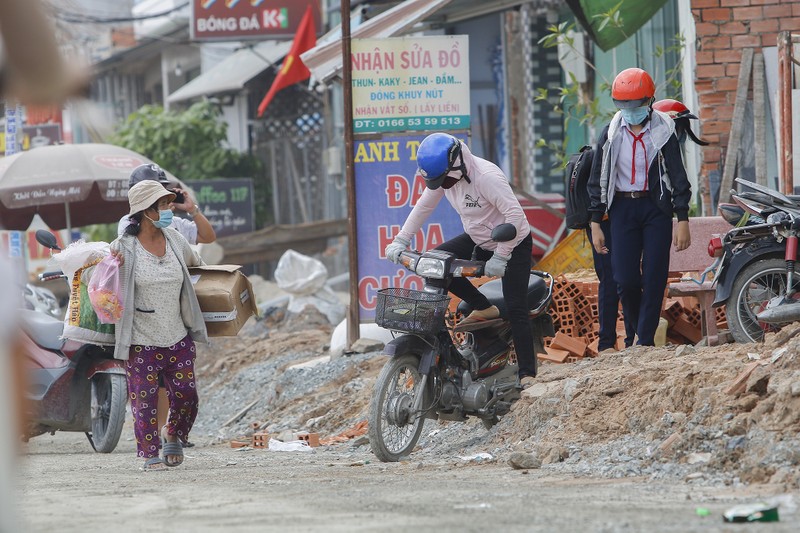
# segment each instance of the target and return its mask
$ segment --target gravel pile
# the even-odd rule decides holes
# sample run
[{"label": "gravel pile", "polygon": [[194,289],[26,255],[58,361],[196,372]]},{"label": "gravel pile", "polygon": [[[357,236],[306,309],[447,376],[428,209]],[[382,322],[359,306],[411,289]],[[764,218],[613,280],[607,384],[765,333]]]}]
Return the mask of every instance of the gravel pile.
[{"label": "gravel pile", "polygon": [[[541,366],[537,386],[529,391],[495,427],[487,431],[477,418],[459,423],[427,420],[417,449],[407,461],[456,467],[486,461],[506,461],[516,452],[529,453],[542,468],[584,476],[618,478],[680,479],[692,484],[779,483],[790,489],[800,487],[800,364],[798,332],[785,332],[760,345],[732,345],[676,351],[675,347],[631,349],[575,364]],[[293,440],[298,432],[318,432],[322,439],[337,435],[365,420],[372,387],[386,358],[378,352],[351,354],[331,360],[327,351],[331,327],[324,318],[307,309],[300,316],[275,313],[269,319],[249,325],[238,338],[199,351],[197,371],[202,403],[193,438],[226,444],[229,439],[248,439],[254,431],[265,431],[283,440]],[[316,450],[347,450],[355,459],[374,461],[365,436]],[[737,395],[727,391],[744,367],[757,356],[767,363],[757,368]],[[782,356],[770,364],[769,359],[779,350]],[[247,406],[251,408],[236,420],[230,421]]]}]

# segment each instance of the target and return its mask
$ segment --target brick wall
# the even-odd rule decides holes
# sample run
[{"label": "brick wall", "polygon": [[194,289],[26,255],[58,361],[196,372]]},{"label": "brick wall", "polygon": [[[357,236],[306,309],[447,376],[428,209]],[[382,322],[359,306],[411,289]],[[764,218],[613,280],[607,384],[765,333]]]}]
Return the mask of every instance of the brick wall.
[{"label": "brick wall", "polygon": [[735,100],[742,48],[753,47],[757,53],[764,47],[776,46],[777,32],[787,30],[800,33],[800,0],[692,0],[691,5],[697,33],[696,69],[695,78],[699,101],[702,137],[712,143],[703,149],[703,163],[700,176],[707,177],[711,171],[720,168],[728,141]]}]

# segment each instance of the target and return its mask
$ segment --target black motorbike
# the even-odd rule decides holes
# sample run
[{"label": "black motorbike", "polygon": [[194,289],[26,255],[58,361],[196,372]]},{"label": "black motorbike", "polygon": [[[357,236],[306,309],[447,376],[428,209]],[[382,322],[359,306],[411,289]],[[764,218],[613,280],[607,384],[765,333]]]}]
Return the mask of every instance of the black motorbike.
[{"label": "black motorbike", "polygon": [[[481,277],[486,262],[476,260],[477,245],[471,260],[457,259],[453,253],[437,250],[425,252],[405,251],[400,255],[400,263],[423,278],[426,283],[422,291],[397,288],[382,289],[378,293],[375,321],[379,326],[401,333],[386,345],[384,353],[390,357],[377,379],[370,405],[368,422],[370,443],[373,453],[383,462],[397,461],[411,453],[419,438],[426,418],[462,421],[470,416],[479,417],[487,428],[491,428],[519,397],[521,391],[517,379],[517,365],[513,361],[513,342],[502,294],[501,279],[489,281],[478,289],[502,311],[499,318],[461,328],[448,315],[448,288],[454,277]],[[529,313],[535,353],[544,353],[543,337],[554,336],[552,320],[548,312],[552,297],[553,277],[547,272],[531,271],[528,289]],[[493,230],[491,241],[506,242],[515,239],[516,230],[512,224],[500,224]],[[457,316],[467,316],[472,309],[463,300],[458,307]]]},{"label": "black motorbike", "polygon": [[716,289],[714,307],[725,305],[728,325],[733,338],[738,342],[754,342],[762,340],[767,332],[779,330],[783,325],[800,319],[800,295],[795,267],[800,226],[800,196],[788,196],[767,187],[737,178],[737,182],[751,190],[731,195],[733,200],[749,218],[736,220],[736,209],[720,210],[725,219],[738,225],[721,237],[714,236],[709,245],[709,253],[717,256],[715,277]]}]

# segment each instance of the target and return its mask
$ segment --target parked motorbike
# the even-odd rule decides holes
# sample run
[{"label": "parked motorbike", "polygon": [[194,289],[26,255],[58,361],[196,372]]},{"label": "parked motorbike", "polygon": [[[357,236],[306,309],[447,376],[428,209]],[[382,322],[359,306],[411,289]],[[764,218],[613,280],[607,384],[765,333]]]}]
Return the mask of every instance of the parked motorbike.
[{"label": "parked motorbike", "polygon": [[[62,339],[64,322],[37,310],[21,309],[22,349],[26,363],[28,379],[26,394],[28,411],[24,440],[46,433],[53,434],[57,431],[84,432],[95,451],[105,453],[113,451],[119,441],[126,413],[127,389],[125,370],[121,361],[113,358],[113,348]],[[39,243],[53,250],[59,250],[54,235],[40,229],[35,235]],[[66,278],[60,271],[40,274],[42,280]]]},{"label": "parked motorbike", "polygon": [[59,318],[61,314],[61,308],[56,297],[52,291],[44,287],[40,287],[31,283],[27,283],[23,289],[25,308],[40,311],[54,317]]},{"label": "parked motorbike", "polygon": [[[471,416],[480,418],[489,429],[507,412],[520,393],[517,377],[517,365],[511,362],[513,347],[510,324],[507,320],[500,279],[490,281],[478,288],[501,312],[500,318],[472,325],[464,330],[448,325],[446,318],[449,303],[448,288],[455,277],[481,277],[486,262],[475,260],[478,244],[471,260],[457,259],[454,254],[439,250],[424,252],[404,251],[399,262],[425,280],[423,291],[399,288],[382,289],[378,293],[375,322],[380,326],[401,333],[387,344],[384,353],[390,357],[377,379],[370,404],[368,421],[370,445],[374,454],[383,462],[397,461],[411,453],[419,438],[426,418],[462,421]],[[531,271],[528,294],[535,353],[544,353],[543,337],[554,335],[552,319],[547,312],[552,298],[553,276],[545,272]],[[490,235],[495,242],[506,242],[515,239],[517,229],[510,224],[500,224]],[[457,311],[464,317],[472,310],[463,300]]]},{"label": "parked motorbike", "polygon": [[[721,237],[714,237],[709,244],[709,253],[717,257],[715,306],[725,305],[729,329],[736,342],[754,342],[762,340],[766,332],[779,330],[783,325],[800,319],[800,296],[795,268],[798,238],[800,234],[800,196],[788,196],[769,188],[737,178],[737,182],[753,190],[733,194],[733,200],[750,218]],[[728,222],[733,222],[734,214]]]}]

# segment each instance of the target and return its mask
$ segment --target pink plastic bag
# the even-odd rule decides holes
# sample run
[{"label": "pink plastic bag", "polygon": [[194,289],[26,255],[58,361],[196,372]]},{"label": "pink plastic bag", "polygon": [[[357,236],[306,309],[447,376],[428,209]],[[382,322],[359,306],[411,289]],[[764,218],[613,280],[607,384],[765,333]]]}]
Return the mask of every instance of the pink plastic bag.
[{"label": "pink plastic bag", "polygon": [[120,321],[124,309],[119,270],[120,264],[118,258],[113,255],[109,255],[94,267],[87,290],[90,301],[101,323],[108,324],[114,324]]}]

